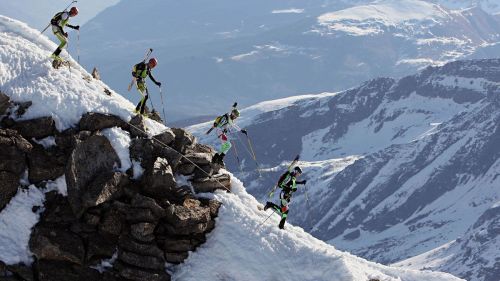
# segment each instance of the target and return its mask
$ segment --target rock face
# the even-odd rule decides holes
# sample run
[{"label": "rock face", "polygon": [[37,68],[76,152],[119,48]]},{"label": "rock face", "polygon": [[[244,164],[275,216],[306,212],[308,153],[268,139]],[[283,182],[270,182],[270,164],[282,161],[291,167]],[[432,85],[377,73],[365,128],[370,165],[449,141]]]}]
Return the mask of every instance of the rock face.
[{"label": "rock face", "polygon": [[[188,253],[206,241],[205,235],[213,229],[220,204],[216,201],[196,198],[188,186],[178,186],[175,177],[181,174],[196,179],[206,177],[206,172],[221,180],[226,176],[217,174],[212,166],[210,148],[198,145],[192,135],[181,129],[166,130],[152,138],[146,133],[143,117],[136,117],[128,124],[116,116],[93,113],[84,115],[77,126],[63,132],[56,132],[53,118],[48,117],[18,122],[7,117],[1,124],[13,129],[0,129],[0,211],[16,193],[21,176],[27,171],[29,183],[43,188],[48,181],[65,176],[67,187],[67,198],[54,191],[45,193],[44,206],[33,211],[43,210],[31,234],[29,246],[35,258],[32,267],[21,265],[6,266],[0,262],[0,280],[34,280],[41,281],[96,280],[150,280],[167,281],[171,278],[165,270],[165,262],[180,264],[188,257]],[[100,134],[100,130],[117,126],[129,132],[132,138],[129,148],[131,160],[139,162],[144,172],[132,178],[132,173],[118,171],[122,162],[108,139]],[[103,260],[112,260],[112,265],[103,274],[91,267],[100,265]],[[10,108],[10,101],[0,94],[0,116]],[[52,137],[56,144],[43,147],[37,139]],[[206,193],[210,188],[197,188]],[[200,166],[204,172],[198,172]]]},{"label": "rock face", "polygon": [[[70,158],[66,168],[66,179],[68,190],[68,198],[74,212],[78,217],[82,215],[86,206],[89,202],[84,205],[82,201],[82,197],[98,199],[96,194],[100,194],[99,188],[105,189],[106,180],[102,178],[107,176],[103,174],[113,170],[113,169],[120,161],[118,156],[106,137],[99,135],[93,135],[87,138],[84,137],[78,141],[76,146]],[[111,188],[104,192],[112,192]],[[92,190],[88,190],[92,183]],[[104,196],[99,199],[105,200]],[[89,192],[95,195],[88,195]]]},{"label": "rock face", "polygon": [[0,212],[15,194],[16,194],[19,183],[20,177],[27,167],[26,162],[26,154],[31,151],[32,145],[25,139],[15,131],[7,129],[7,130],[0,129],[0,205]]}]

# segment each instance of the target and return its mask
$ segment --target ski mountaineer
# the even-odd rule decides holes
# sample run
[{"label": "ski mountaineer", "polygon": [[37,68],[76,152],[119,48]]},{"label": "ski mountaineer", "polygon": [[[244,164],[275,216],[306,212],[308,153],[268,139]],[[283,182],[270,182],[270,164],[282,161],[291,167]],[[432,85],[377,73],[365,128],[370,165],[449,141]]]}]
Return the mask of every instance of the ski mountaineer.
[{"label": "ski mountaineer", "polygon": [[218,153],[213,156],[212,162],[224,165],[223,159],[232,146],[230,141],[228,138],[228,134],[231,133],[231,129],[234,128],[247,136],[247,131],[238,127],[235,123],[235,120],[240,116],[240,112],[237,108],[237,103],[235,102],[230,112],[223,115],[217,117],[214,122],[213,125],[207,133],[208,135],[215,127],[218,137],[221,141],[221,146]]},{"label": "ski mountaineer", "polygon": [[161,83],[155,80],[151,73],[151,70],[156,67],[158,63],[155,58],[151,58],[147,63],[144,61],[133,66],[132,75],[136,82],[137,89],[142,96],[141,101],[136,105],[135,113],[139,113],[143,116],[149,95],[145,80],[147,76],[159,87],[161,87]]},{"label": "ski mountaineer", "polygon": [[[281,214],[281,220],[279,224],[279,229],[284,229],[285,222],[289,211],[289,206],[291,199],[293,193],[297,191],[297,184],[306,184],[306,180],[301,181],[297,181],[297,179],[302,173],[302,169],[298,166],[292,169],[292,167],[280,177],[277,186],[282,189],[280,193],[280,206],[268,201],[263,209],[266,210],[271,207],[279,214]],[[273,196],[274,188],[270,195]]]},{"label": "ski mountaineer", "polygon": [[53,33],[57,37],[60,42],[60,44],[50,57],[56,61],[61,61],[60,54],[63,48],[67,45],[68,41],[68,34],[62,29],[66,26],[79,31],[79,25],[75,26],[68,24],[69,18],[78,15],[78,11],[77,7],[71,7],[70,11],[65,11],[57,13],[51,20],[51,24]]}]

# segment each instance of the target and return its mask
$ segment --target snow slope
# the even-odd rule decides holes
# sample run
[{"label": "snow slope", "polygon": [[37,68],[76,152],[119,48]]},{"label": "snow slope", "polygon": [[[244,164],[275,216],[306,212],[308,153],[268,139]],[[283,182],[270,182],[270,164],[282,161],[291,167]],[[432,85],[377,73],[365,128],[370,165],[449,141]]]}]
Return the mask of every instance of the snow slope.
[{"label": "snow slope", "polygon": [[[223,203],[215,230],[208,238],[207,243],[189,257],[184,264],[171,268],[174,280],[258,280],[281,280],[285,275],[288,280],[367,280],[371,278],[399,281],[429,280],[444,281],[461,280],[445,273],[414,271],[378,265],[339,251],[307,234],[302,229],[288,225],[288,231],[281,231],[276,227],[277,217],[272,218],[258,230],[257,226],[268,215],[257,209],[258,202],[246,192],[243,185],[233,177],[233,192],[213,195]],[[130,118],[131,104],[113,91],[111,96],[104,95],[103,88],[107,86],[101,82],[83,80],[82,76],[89,75],[80,67],[75,65],[72,69],[53,70],[47,58],[54,45],[24,24],[4,17],[0,17],[0,52],[1,58],[0,89],[15,102],[33,101],[23,119],[50,115],[57,120],[57,130],[63,130],[73,126],[82,114],[91,111],[116,114],[125,120]],[[21,262],[29,263],[31,258],[27,245],[30,229],[38,219],[38,215],[30,211],[32,207],[42,205],[45,192],[29,185],[28,192],[20,190],[16,196],[0,214],[0,224],[2,228],[0,235],[0,258],[10,264]],[[131,167],[126,151],[130,137],[119,129],[114,128],[102,132],[110,139],[122,162],[122,166]],[[58,180],[48,186],[47,190],[57,190],[65,195],[65,182]],[[165,126],[151,121],[148,125],[149,133],[154,134]],[[40,141],[50,144],[50,140]]]},{"label": "snow slope", "polygon": [[248,194],[240,181],[233,177],[232,193],[218,192],[214,197],[223,203],[219,213],[215,229],[209,236],[208,242],[200,247],[196,252],[191,253],[187,261],[176,269],[173,280],[200,280],[200,275],[205,280],[242,280],[249,281],[272,280],[314,281],[341,280],[353,280],[358,281],[374,279],[390,281],[445,280],[459,280],[442,273],[419,272],[402,269],[398,270],[378,264],[371,263],[347,253],[338,251],[332,246],[312,237],[301,228],[288,225],[285,231],[280,230],[276,227],[280,218],[274,214],[264,225],[258,226],[269,214],[257,209],[258,202],[254,197]]}]

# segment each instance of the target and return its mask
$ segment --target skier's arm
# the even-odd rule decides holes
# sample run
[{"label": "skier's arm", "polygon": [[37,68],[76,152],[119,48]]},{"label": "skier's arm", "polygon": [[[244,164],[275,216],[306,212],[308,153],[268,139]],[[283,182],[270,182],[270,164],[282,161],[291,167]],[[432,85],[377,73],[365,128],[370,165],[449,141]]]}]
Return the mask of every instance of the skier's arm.
[{"label": "skier's arm", "polygon": [[79,30],[80,27],[78,26],[79,25],[75,26],[69,24],[66,24],[67,27],[77,30]]},{"label": "skier's arm", "polygon": [[151,80],[158,86],[161,87],[161,83],[155,80],[155,79],[152,75],[151,71],[148,71],[148,75]]},{"label": "skier's arm", "polygon": [[296,181],[296,184],[299,184],[304,185],[308,182],[305,180],[301,180],[303,181]]}]

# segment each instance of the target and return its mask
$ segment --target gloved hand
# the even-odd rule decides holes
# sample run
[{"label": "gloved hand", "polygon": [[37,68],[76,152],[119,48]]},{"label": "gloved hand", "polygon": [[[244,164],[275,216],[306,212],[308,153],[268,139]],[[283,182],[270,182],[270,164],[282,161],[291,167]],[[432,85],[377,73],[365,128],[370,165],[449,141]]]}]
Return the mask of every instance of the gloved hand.
[{"label": "gloved hand", "polygon": [[242,128],[241,133],[242,133],[246,135],[248,135],[247,132],[247,130],[243,129]]},{"label": "gloved hand", "polygon": [[68,37],[68,33],[66,31],[63,35],[65,35],[63,36],[67,38]]},{"label": "gloved hand", "polygon": [[74,26],[75,31],[76,30],[79,30],[80,28],[80,26],[76,25],[78,26]]},{"label": "gloved hand", "polygon": [[307,182],[307,180],[303,180],[301,181],[297,181],[296,184],[301,184],[305,185]]},{"label": "gloved hand", "polygon": [[156,85],[159,87],[161,87],[161,82],[157,82]]},{"label": "gloved hand", "polygon": [[233,107],[237,107],[237,103],[236,101],[233,105]]}]

